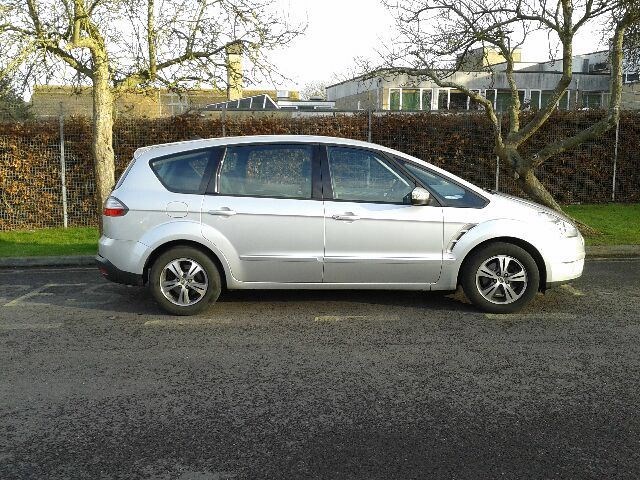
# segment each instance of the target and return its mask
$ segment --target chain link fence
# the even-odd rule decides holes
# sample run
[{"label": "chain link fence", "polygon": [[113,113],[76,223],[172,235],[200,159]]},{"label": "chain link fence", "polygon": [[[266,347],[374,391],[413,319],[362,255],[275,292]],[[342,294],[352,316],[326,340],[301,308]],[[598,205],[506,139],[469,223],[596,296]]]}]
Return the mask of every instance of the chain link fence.
[{"label": "chain link fence", "polygon": [[[334,111],[312,112],[281,111],[277,112],[221,111],[202,116],[194,115],[152,119],[125,117],[117,119],[114,129],[114,145],[117,175],[121,174],[137,148],[153,144],[212,137],[267,134],[324,135],[370,141],[408,153],[445,169],[482,187],[521,195],[505,166],[500,166],[493,152],[493,134],[485,117],[480,114],[449,114]],[[0,123],[0,230],[23,229],[62,226],[95,226],[99,220],[95,204],[95,187],[91,149],[92,129],[90,119],[60,115],[23,121],[8,120]],[[537,170],[537,176],[561,203],[640,202],[640,113],[623,112],[617,134],[614,128],[603,136],[551,159]],[[550,142],[575,133],[596,121],[603,112],[558,112],[524,149],[528,154]]]}]

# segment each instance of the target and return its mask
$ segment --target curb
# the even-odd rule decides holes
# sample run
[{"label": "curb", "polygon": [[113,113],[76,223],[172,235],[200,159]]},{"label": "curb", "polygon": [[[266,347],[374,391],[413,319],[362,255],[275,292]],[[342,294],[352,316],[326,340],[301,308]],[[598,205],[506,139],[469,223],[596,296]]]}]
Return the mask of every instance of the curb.
[{"label": "curb", "polygon": [[[0,268],[21,268],[54,267],[89,266],[95,266],[95,256],[91,255],[82,255],[78,256],[53,256],[31,257],[14,257],[0,258]],[[586,259],[609,259],[632,258],[640,258],[640,245],[617,245],[613,246],[586,246]]]},{"label": "curb", "polygon": [[636,258],[640,257],[640,245],[613,245],[609,246],[586,246],[586,255],[587,259],[605,259],[628,258]]},{"label": "curb", "polygon": [[46,267],[95,266],[95,255],[79,255],[77,256],[53,256],[31,257],[14,257],[0,258],[0,268],[23,268]]}]

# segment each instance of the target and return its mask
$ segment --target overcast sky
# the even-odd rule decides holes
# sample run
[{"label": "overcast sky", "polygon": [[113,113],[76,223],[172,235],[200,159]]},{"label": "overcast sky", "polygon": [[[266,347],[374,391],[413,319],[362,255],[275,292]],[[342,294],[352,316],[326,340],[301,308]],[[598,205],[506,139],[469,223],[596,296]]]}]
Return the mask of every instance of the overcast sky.
[{"label": "overcast sky", "polygon": [[[294,41],[290,47],[274,53],[270,56],[279,68],[282,74],[291,79],[280,84],[280,88],[302,89],[305,84],[314,81],[328,81],[335,84],[334,76],[347,73],[356,56],[375,58],[376,47],[393,39],[393,22],[388,12],[378,0],[275,0],[281,9],[290,13],[293,20],[308,21],[308,27],[305,35]],[[543,61],[549,59],[549,49],[546,35],[538,35],[527,40],[523,50],[523,61]],[[574,55],[602,49],[598,42],[599,36],[596,32],[586,29],[574,42]]]}]

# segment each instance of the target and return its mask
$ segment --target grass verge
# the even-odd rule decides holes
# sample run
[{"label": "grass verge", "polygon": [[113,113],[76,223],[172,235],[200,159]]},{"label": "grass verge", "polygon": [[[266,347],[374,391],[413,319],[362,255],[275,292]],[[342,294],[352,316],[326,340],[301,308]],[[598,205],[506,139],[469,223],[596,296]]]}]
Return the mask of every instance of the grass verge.
[{"label": "grass verge", "polygon": [[67,255],[88,255],[97,253],[97,244],[99,236],[97,228],[85,227],[75,227],[67,229],[59,228],[52,228],[32,230],[0,231],[0,257],[56,256]]},{"label": "grass verge", "polygon": [[592,204],[587,205],[570,205],[565,207],[565,211],[574,218],[598,230],[602,234],[586,237],[586,245],[623,245],[640,244],[640,204]]}]

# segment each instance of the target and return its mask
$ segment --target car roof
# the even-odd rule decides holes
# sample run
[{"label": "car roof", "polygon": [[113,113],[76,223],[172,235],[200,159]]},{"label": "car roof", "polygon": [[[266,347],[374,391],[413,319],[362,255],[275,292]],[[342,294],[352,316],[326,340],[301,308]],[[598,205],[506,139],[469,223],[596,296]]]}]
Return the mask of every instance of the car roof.
[{"label": "car roof", "polygon": [[187,150],[230,145],[258,143],[316,143],[335,144],[355,146],[384,148],[382,146],[362,141],[337,137],[306,135],[254,135],[250,136],[239,136],[221,137],[205,139],[198,139],[169,143],[152,145],[140,148],[137,152],[145,152],[153,150],[154,156],[166,153],[172,153],[179,150]]},{"label": "car roof", "polygon": [[378,144],[345,138],[325,136],[303,135],[255,135],[251,136],[242,136],[220,137],[205,139],[197,139],[171,143],[152,145],[140,148],[134,153],[134,158],[147,155],[152,158],[176,153],[221,146],[266,143],[299,143],[341,145],[373,149],[402,157],[410,161],[427,166],[434,171],[452,179],[485,196],[488,194],[481,188],[443,169],[405,153]]}]

